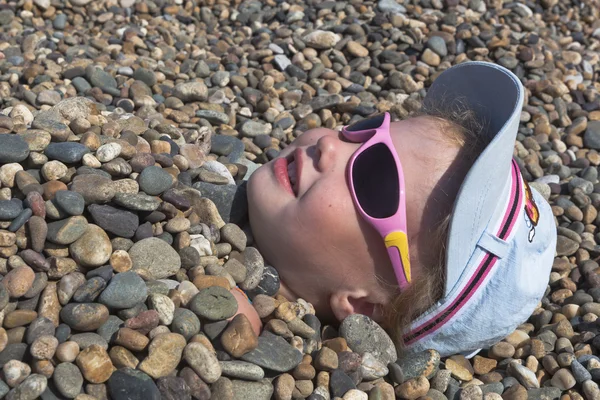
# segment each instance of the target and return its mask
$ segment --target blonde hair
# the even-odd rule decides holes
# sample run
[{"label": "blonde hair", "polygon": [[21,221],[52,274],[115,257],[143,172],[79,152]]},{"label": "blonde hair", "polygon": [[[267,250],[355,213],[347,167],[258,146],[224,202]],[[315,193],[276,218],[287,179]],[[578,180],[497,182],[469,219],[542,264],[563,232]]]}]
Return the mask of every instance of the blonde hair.
[{"label": "blonde hair", "polygon": [[[408,289],[402,292],[395,288],[393,299],[383,310],[383,323],[392,337],[400,353],[404,347],[403,335],[412,322],[432,307],[443,295],[445,281],[446,259],[446,247],[452,213],[452,208],[455,198],[451,198],[447,207],[442,211],[441,216],[436,223],[429,227],[428,241],[431,245],[428,251],[433,255],[431,262],[419,265],[420,276],[411,283]],[[465,172],[469,169],[488,143],[485,133],[485,121],[480,121],[475,112],[466,105],[466,101],[455,100],[451,102],[438,102],[435,109],[423,109],[413,113],[410,117],[425,117],[434,119],[438,122],[446,144],[460,148],[459,156]]]}]

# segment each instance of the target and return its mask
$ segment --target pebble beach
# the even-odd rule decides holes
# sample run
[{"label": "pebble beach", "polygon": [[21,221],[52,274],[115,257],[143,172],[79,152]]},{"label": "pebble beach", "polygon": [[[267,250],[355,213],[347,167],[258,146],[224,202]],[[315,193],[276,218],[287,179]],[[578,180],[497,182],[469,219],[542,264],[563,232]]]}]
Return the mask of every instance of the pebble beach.
[{"label": "pebble beach", "polygon": [[[0,399],[153,400],[294,400],[600,400],[600,180],[600,4],[591,0],[382,0],[376,1],[264,0],[0,0]],[[292,302],[278,295],[279,276],[255,245],[247,221],[246,182],[253,171],[273,158],[302,132],[319,126],[334,129],[382,111],[401,119],[418,110],[430,84],[444,69],[469,60],[491,61],[512,70],[522,81],[527,91],[514,156],[525,179],[551,203],[559,237],[547,291],[533,315],[507,338],[472,358],[456,355],[442,358],[435,349],[399,357],[388,333],[367,317],[353,314],[336,327],[322,324],[311,305],[302,299]],[[263,332],[257,336],[245,315],[236,315],[237,302],[229,290],[237,286],[246,292],[263,322]]]}]

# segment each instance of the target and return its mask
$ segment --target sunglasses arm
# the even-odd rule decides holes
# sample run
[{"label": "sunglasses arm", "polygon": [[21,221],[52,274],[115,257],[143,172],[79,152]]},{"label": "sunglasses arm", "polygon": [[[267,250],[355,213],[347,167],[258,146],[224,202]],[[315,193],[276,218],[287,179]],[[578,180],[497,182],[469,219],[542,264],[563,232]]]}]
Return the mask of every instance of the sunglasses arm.
[{"label": "sunglasses arm", "polygon": [[411,273],[410,258],[409,258],[407,234],[401,231],[397,231],[387,234],[384,238],[385,244],[395,272],[401,290],[405,290],[411,282]]}]

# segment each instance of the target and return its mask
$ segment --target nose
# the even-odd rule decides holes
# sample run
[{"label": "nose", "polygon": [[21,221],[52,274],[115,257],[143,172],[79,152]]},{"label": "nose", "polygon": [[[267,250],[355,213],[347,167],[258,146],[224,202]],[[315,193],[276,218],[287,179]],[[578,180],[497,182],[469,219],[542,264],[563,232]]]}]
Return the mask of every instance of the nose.
[{"label": "nose", "polygon": [[317,141],[318,159],[317,167],[320,172],[325,172],[333,168],[335,164],[336,156],[336,151],[338,146],[341,142],[336,136],[332,135],[324,135]]}]

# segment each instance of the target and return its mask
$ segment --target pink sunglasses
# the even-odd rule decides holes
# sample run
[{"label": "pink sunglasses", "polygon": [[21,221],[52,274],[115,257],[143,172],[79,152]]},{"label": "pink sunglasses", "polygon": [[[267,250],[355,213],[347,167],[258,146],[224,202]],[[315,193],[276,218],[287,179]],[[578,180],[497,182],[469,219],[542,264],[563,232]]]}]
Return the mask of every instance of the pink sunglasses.
[{"label": "pink sunglasses", "polygon": [[397,154],[391,137],[390,128],[391,119],[390,114],[386,112],[342,128],[341,132],[347,140],[357,143],[364,143],[350,158],[347,170],[350,189],[355,205],[364,219],[374,227],[383,238],[397,278],[400,289],[404,290],[411,282],[411,272],[408,248],[407,231],[405,185],[402,166]]}]

